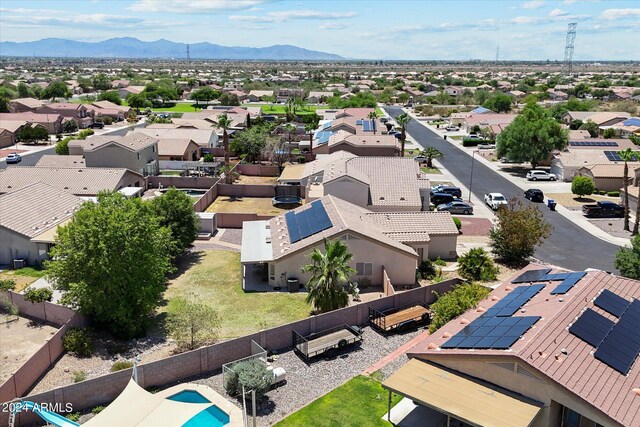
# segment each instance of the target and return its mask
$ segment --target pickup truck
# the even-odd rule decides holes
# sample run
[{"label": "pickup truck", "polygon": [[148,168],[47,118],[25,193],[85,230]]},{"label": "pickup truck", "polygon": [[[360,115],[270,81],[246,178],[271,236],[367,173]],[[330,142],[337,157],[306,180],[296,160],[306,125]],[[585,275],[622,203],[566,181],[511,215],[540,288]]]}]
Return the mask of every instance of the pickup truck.
[{"label": "pickup truck", "polygon": [[500,193],[488,193],[484,195],[484,201],[491,209],[496,210],[502,205],[506,205],[507,201],[505,197]]},{"label": "pickup truck", "polygon": [[600,201],[595,204],[583,205],[582,210],[583,214],[588,217],[595,218],[620,218],[624,217],[624,207],[618,204],[612,202],[606,201]]}]

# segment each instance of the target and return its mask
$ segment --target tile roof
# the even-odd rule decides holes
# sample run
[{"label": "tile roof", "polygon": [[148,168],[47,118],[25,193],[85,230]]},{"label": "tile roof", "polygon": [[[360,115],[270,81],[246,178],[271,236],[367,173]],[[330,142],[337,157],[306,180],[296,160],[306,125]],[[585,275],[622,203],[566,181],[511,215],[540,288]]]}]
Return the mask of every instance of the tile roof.
[{"label": "tile roof", "polygon": [[307,178],[312,175],[324,172],[325,167],[329,164],[337,160],[356,157],[357,156],[346,151],[340,150],[330,154],[322,155],[317,155],[315,160],[311,162],[305,164],[303,175],[302,178]]},{"label": "tile roof", "polygon": [[418,212],[393,212],[389,213],[381,212],[373,212],[365,214],[365,218],[373,221],[384,226],[387,231],[385,234],[389,235],[393,234],[397,236],[399,241],[410,241],[408,239],[413,239],[419,241],[413,237],[436,235],[458,235],[459,232],[449,212],[424,211]]},{"label": "tile roof", "polygon": [[[527,316],[542,316],[539,321],[512,345],[510,351],[477,349],[471,350],[437,348],[442,344],[506,295],[516,286],[507,281],[490,293],[488,297],[479,303],[479,308],[470,310],[448,323],[412,350],[410,356],[424,356],[471,355],[475,358],[490,356],[494,359],[498,357],[518,357],[522,363],[529,365],[569,391],[623,425],[640,425],[640,394],[635,392],[640,382],[640,363],[637,359],[626,376],[613,369],[593,356],[594,347],[567,331],[569,327],[587,307],[615,322],[616,318],[594,305],[593,301],[604,288],[629,301],[640,298],[640,282],[599,271],[591,271],[564,295],[553,295],[549,292],[560,282],[534,282],[547,285],[524,306]],[[535,269],[543,266],[530,265],[527,269]]]},{"label": "tile roof", "polygon": [[41,167],[68,168],[82,168],[86,167],[85,161],[83,155],[43,155],[40,159],[35,166]]},{"label": "tile roof", "polygon": [[398,139],[394,137],[396,136],[377,133],[375,135],[368,133],[365,135],[361,134],[355,135],[345,131],[340,131],[331,135],[328,142],[329,146],[345,143],[353,146],[366,147],[371,146],[382,147],[386,146],[399,147],[400,145]]},{"label": "tile roof", "polygon": [[[157,143],[158,139],[140,132],[131,132],[124,136],[111,136],[107,135],[93,136],[85,140],[81,144],[85,152],[95,151],[107,145],[112,143],[135,152],[142,150]],[[78,143],[74,139],[74,145]]]},{"label": "tile roof", "polygon": [[[590,171],[592,175],[596,178],[616,178],[623,179],[624,175],[624,164],[615,163],[611,163],[603,164],[587,165],[580,169],[586,169]],[[633,178],[631,175],[629,178]],[[633,169],[629,169],[630,171]]]},{"label": "tile roof", "polygon": [[215,133],[215,129],[212,128],[208,129],[196,129],[186,128],[168,129],[146,128],[140,128],[135,131],[159,139],[190,139],[197,143],[200,147],[208,147],[210,141]]},{"label": "tile roof", "polygon": [[44,167],[10,166],[0,172],[0,193],[6,193],[21,188],[34,182],[40,181],[73,194],[80,195],[95,195],[104,190],[117,190],[122,179],[131,174],[139,176],[141,181],[145,179],[140,175],[125,168],[64,168]]},{"label": "tile roof", "polygon": [[0,196],[0,226],[30,238],[34,237],[54,227],[70,218],[84,200],[72,194],[41,182],[36,182],[9,193]]},{"label": "tile roof", "polygon": [[25,98],[19,98],[11,100],[10,103],[18,103],[23,105],[29,108],[35,108],[43,106],[45,102],[41,100],[29,97]]},{"label": "tile roof", "polygon": [[39,113],[29,112],[23,112],[19,113],[0,113],[0,124],[6,120],[9,121],[23,121],[43,123],[52,123],[58,121],[62,116],[59,114],[54,112],[50,113],[38,112]]},{"label": "tile roof", "polygon": [[5,129],[12,133],[15,133],[21,127],[27,124],[29,122],[22,120],[1,120],[0,123],[0,129]]},{"label": "tile roof", "polygon": [[196,144],[192,140],[187,138],[179,139],[173,139],[163,138],[158,141],[158,155],[163,156],[183,156],[191,143]]},{"label": "tile roof", "polygon": [[473,114],[469,116],[465,119],[466,126],[483,125],[487,126],[489,125],[506,124],[510,124],[517,116],[517,114],[507,114],[487,113],[482,114]]}]

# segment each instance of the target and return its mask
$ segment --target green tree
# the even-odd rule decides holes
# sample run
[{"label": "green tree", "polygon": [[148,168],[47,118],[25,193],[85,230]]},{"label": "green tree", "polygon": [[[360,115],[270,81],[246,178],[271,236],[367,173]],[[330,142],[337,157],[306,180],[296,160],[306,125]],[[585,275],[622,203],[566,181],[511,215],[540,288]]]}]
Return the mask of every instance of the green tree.
[{"label": "green tree", "polygon": [[23,126],[18,134],[18,140],[25,142],[33,142],[41,140],[49,140],[49,133],[44,127],[40,126],[34,126],[36,127],[28,126]]},{"label": "green tree", "polygon": [[220,323],[218,312],[213,308],[203,303],[197,302],[195,297],[186,298],[181,296],[170,301],[168,306],[167,329],[170,335],[182,349],[193,350],[203,345],[213,343],[217,338],[217,334]]},{"label": "green tree", "polygon": [[568,131],[562,129],[561,125],[554,120],[547,111],[537,104],[531,103],[526,105],[522,113],[516,117],[512,123],[504,129],[497,139],[497,158],[506,157],[518,162],[530,162],[534,169],[540,161],[548,159],[553,150],[562,150],[568,145]]},{"label": "green tree", "polygon": [[227,183],[232,183],[232,179],[230,171],[229,152],[229,139],[227,131],[231,126],[232,121],[225,112],[218,117],[218,121],[216,127],[223,130],[224,163],[225,167],[225,179]]},{"label": "green tree", "polygon": [[269,105],[270,110],[272,110],[275,104],[276,100],[275,96],[267,95],[262,97],[261,96],[261,100],[265,102]]},{"label": "green tree", "polygon": [[491,96],[489,92],[487,90],[483,89],[478,89],[473,95],[475,102],[479,105],[483,105],[486,100]]},{"label": "green tree", "polygon": [[598,124],[591,120],[588,120],[582,124],[579,128],[581,130],[586,130],[589,132],[590,136],[594,138],[598,136],[599,132],[599,128]]},{"label": "green tree", "polygon": [[368,118],[373,124],[373,130],[374,136],[376,133],[377,117],[377,113],[374,109],[374,111],[372,111],[368,114]]},{"label": "green tree", "polygon": [[618,154],[620,158],[624,163],[623,177],[624,195],[624,230],[630,231],[629,222],[629,208],[628,185],[629,185],[628,162],[637,161],[638,156],[631,148],[627,148],[627,149],[619,151]]},{"label": "green tree", "polygon": [[72,96],[71,92],[67,86],[63,81],[58,80],[54,80],[44,89],[41,95],[41,99],[51,99],[54,103],[56,98],[69,98]]},{"label": "green tree", "polygon": [[464,278],[468,280],[474,280],[487,281],[496,280],[499,269],[495,264],[487,252],[482,248],[473,248],[458,259],[458,273]]},{"label": "green tree", "polygon": [[119,95],[117,91],[113,90],[109,91],[107,91],[102,93],[98,95],[97,100],[100,101],[109,101],[115,104],[120,105],[122,104],[122,100]]},{"label": "green tree", "polygon": [[406,137],[406,126],[410,123],[412,119],[406,112],[395,117],[396,122],[400,128],[401,134],[401,157],[404,157]]},{"label": "green tree", "polygon": [[261,398],[270,388],[273,376],[272,372],[268,370],[266,365],[261,359],[253,358],[254,359],[243,360],[232,365],[230,370],[224,375],[225,382],[224,387],[228,394],[232,396],[238,396],[242,394],[244,385],[244,392],[255,390],[257,399]]},{"label": "green tree", "polygon": [[238,96],[236,94],[232,94],[225,92],[224,91],[219,98],[220,104],[224,106],[239,106],[240,104]]},{"label": "green tree", "polygon": [[603,135],[604,138],[607,139],[615,138],[616,137],[616,133],[615,129],[611,128],[608,128],[604,130]]},{"label": "green tree", "polygon": [[500,93],[496,93],[486,100],[482,105],[486,108],[498,113],[504,112],[508,112],[511,110],[512,102],[512,98],[505,94]]},{"label": "green tree", "polygon": [[586,176],[575,176],[572,181],[571,190],[573,194],[577,195],[579,199],[586,195],[592,195],[595,191],[595,185],[592,179]]},{"label": "green tree", "polygon": [[69,149],[68,145],[72,137],[66,137],[58,142],[55,147],[55,151],[57,155],[69,155]]},{"label": "green tree", "polygon": [[455,104],[454,98],[450,95],[444,91],[440,91],[434,98],[435,103],[439,105],[450,105]]},{"label": "green tree", "polygon": [[152,105],[152,101],[148,100],[146,96],[141,94],[129,94],[126,98],[127,104],[131,107],[137,109],[141,109],[153,106]]},{"label": "green tree", "polygon": [[544,218],[539,209],[532,205],[525,206],[519,199],[513,198],[496,212],[497,224],[490,231],[490,237],[493,253],[499,258],[512,265],[519,265],[534,253],[536,246],[540,245],[551,233],[552,227]]},{"label": "green tree", "polygon": [[301,267],[304,273],[310,272],[312,275],[307,284],[308,292],[306,302],[313,304],[317,313],[322,313],[345,307],[348,303],[348,292],[346,286],[355,270],[349,266],[353,256],[346,244],[339,240],[328,241],[324,239],[324,253],[315,248],[309,256],[311,263]]},{"label": "green tree", "polygon": [[24,82],[20,82],[17,87],[18,95],[21,98],[25,98],[30,96],[30,92],[28,87]]},{"label": "green tree", "polygon": [[430,146],[426,146],[424,150],[422,150],[420,154],[426,158],[427,167],[429,168],[433,168],[433,159],[439,159],[443,157],[443,154],[438,150],[434,147]]},{"label": "green tree", "polygon": [[490,293],[490,289],[475,283],[455,285],[452,290],[443,294],[439,294],[435,292],[437,299],[430,307],[433,313],[433,317],[428,332],[433,333],[450,321],[472,308],[476,307],[480,301],[486,297]]},{"label": "green tree", "polygon": [[192,92],[190,96],[190,99],[196,100],[196,106],[198,103],[200,101],[208,102],[219,97],[221,93],[217,91],[210,87],[205,86],[205,87],[199,89]]},{"label": "green tree", "polygon": [[125,198],[121,193],[100,193],[97,203],[84,203],[66,226],[59,227],[56,242],[52,250],[48,270],[49,276],[58,288],[66,291],[63,301],[90,317],[97,326],[102,327],[119,337],[129,338],[144,333],[150,316],[158,306],[166,286],[166,275],[172,270],[170,256],[173,244],[170,230],[160,226],[159,219],[152,211],[148,203],[139,198]]},{"label": "green tree", "polygon": [[62,129],[64,133],[72,133],[77,131],[78,129],[78,125],[76,121],[72,119],[67,119],[69,120],[65,120],[62,124]]},{"label": "green tree", "polygon": [[200,224],[199,219],[193,208],[193,201],[190,196],[174,187],[170,187],[161,197],[155,197],[150,201],[152,209],[159,219],[160,226],[168,228],[170,230],[175,246],[174,256],[178,255],[188,248],[196,238],[198,234]]},{"label": "green tree", "polygon": [[271,131],[271,125],[267,123],[261,125],[257,125],[236,134],[230,144],[230,150],[239,156],[244,156],[244,160],[248,162],[259,160],[261,154],[265,148]]},{"label": "green tree", "polygon": [[631,241],[631,246],[625,246],[618,250],[614,263],[614,267],[618,269],[623,276],[631,279],[640,280],[640,235],[635,235]]},{"label": "green tree", "polygon": [[111,82],[108,77],[104,74],[100,73],[95,76],[94,77],[92,81],[93,88],[97,91],[106,91],[112,88],[113,87]]}]

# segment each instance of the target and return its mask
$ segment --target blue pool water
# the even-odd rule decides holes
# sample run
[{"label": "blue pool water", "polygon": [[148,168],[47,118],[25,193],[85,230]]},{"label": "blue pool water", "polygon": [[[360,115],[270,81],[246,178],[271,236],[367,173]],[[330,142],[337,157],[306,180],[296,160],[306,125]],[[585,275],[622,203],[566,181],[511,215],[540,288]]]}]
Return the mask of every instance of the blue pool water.
[{"label": "blue pool water", "polygon": [[229,423],[229,415],[213,404],[212,406],[200,412],[185,423],[182,427],[222,427]]},{"label": "blue pool water", "polygon": [[167,398],[169,400],[187,403],[211,403],[209,400],[196,391],[192,390],[183,390],[178,393],[171,396]]}]

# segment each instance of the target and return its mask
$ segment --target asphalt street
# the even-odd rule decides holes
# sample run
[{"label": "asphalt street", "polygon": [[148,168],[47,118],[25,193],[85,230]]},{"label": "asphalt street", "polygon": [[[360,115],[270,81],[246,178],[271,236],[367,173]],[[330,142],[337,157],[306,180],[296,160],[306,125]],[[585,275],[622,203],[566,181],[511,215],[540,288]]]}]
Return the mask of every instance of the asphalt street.
[{"label": "asphalt street", "polygon": [[[583,270],[590,267],[610,271],[615,271],[613,263],[618,247],[593,236],[558,213],[550,211],[545,205],[538,204],[545,218],[554,227],[551,236],[536,251],[534,256],[543,261],[572,270]],[[421,146],[433,146],[443,153],[444,157],[438,160],[447,170],[468,187],[471,179],[472,157],[468,154],[445,141],[439,136],[422,125],[412,120],[407,127],[407,133]],[[500,192],[508,198],[516,196],[526,203],[532,203],[523,198],[523,191],[507,179],[478,161],[473,163],[473,174],[472,193],[482,200],[485,193],[494,192]],[[401,107],[385,107],[386,112],[393,117],[403,113]],[[467,199],[468,193],[463,190],[463,198]]]}]

